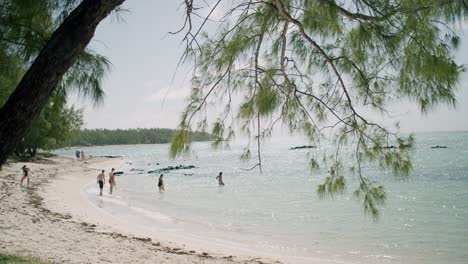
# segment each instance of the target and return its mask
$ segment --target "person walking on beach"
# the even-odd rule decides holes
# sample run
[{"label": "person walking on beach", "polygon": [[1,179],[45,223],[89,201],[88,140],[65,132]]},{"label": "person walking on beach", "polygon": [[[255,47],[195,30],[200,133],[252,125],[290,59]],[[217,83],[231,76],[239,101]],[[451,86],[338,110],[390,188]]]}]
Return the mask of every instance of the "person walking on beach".
[{"label": "person walking on beach", "polygon": [[162,173],[159,178],[158,183],[159,191],[162,192],[166,189],[164,189],[164,184],[163,175]]},{"label": "person walking on beach", "polygon": [[80,157],[81,155],[81,160],[84,160],[85,157],[84,152],[82,149],[80,153],[81,154]]},{"label": "person walking on beach", "polygon": [[219,186],[224,186],[224,183],[222,179],[222,172],[220,172],[218,176],[216,178],[218,181]]},{"label": "person walking on beach", "polygon": [[116,185],[114,172],[114,168],[112,168],[110,173],[109,174],[109,181],[110,189],[110,193],[112,196],[114,186]]},{"label": "person walking on beach", "polygon": [[97,180],[99,185],[100,191],[100,196],[102,196],[102,193],[104,185],[105,180],[105,176],[104,174],[105,170],[101,170],[103,171],[97,176]]},{"label": "person walking on beach", "polygon": [[79,160],[80,158],[80,151],[78,150],[76,150],[75,153],[77,159]]},{"label": "person walking on beach", "polygon": [[29,189],[29,174],[30,170],[25,164],[22,168],[23,174],[23,178],[22,176],[20,186],[22,186],[24,179],[27,179],[27,186]]}]

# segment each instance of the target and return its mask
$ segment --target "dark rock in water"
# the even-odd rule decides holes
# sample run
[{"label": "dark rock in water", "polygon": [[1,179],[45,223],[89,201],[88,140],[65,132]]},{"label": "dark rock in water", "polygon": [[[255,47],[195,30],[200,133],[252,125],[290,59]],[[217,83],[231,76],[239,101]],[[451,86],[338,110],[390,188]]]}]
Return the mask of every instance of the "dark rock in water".
[{"label": "dark rock in water", "polygon": [[117,171],[117,172],[112,173],[115,175],[121,175],[125,173],[121,171]]},{"label": "dark rock in water", "polygon": [[309,145],[302,145],[304,146],[299,146],[291,147],[290,150],[305,149],[317,148],[315,147],[317,146]]},{"label": "dark rock in water", "polygon": [[392,149],[397,148],[395,146],[391,145],[392,146],[387,146],[381,147],[384,149]]},{"label": "dark rock in water", "polygon": [[105,156],[99,156],[97,157],[111,158],[122,158],[122,156],[115,156],[107,155]]},{"label": "dark rock in water", "polygon": [[447,148],[447,146],[437,145],[435,146],[431,146],[432,149],[442,149],[443,147],[443,149]]},{"label": "dark rock in water", "polygon": [[193,165],[178,165],[176,166],[170,166],[163,168],[158,169],[153,171],[148,171],[149,175],[151,173],[158,173],[167,172],[175,170],[178,170],[193,169],[197,167]]},{"label": "dark rock in water", "polygon": [[158,163],[156,163],[156,165],[161,165]]}]

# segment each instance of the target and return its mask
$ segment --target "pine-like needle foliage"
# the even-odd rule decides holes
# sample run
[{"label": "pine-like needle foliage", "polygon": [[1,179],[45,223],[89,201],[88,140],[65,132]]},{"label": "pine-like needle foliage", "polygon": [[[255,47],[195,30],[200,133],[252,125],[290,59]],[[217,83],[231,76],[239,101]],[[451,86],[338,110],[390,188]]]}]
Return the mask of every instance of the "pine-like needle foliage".
[{"label": "pine-like needle foliage", "polygon": [[[440,103],[455,104],[454,92],[463,68],[454,61],[452,49],[458,45],[460,39],[453,26],[467,15],[468,5],[467,0],[392,0],[370,1],[298,0],[273,0],[259,1],[233,0],[217,25],[219,29],[213,34],[203,33],[203,27],[210,22],[221,1],[209,2],[210,11],[206,20],[196,23],[194,14],[205,2],[185,1],[187,14],[185,39],[188,48],[182,61],[194,61],[192,91],[180,125],[181,131],[191,131],[193,126],[208,128],[204,107],[213,102],[226,107],[213,126],[212,134],[218,138],[216,142],[225,142],[233,136],[236,126],[258,139],[258,159],[261,166],[260,142],[278,124],[286,125],[293,132],[300,132],[313,143],[331,139],[335,142],[336,154],[322,162],[314,157],[310,167],[316,170],[321,162],[333,168],[333,172],[317,190],[321,197],[346,191],[344,166],[340,164],[340,151],[345,145],[354,147],[353,156],[356,163],[351,166],[360,181],[355,195],[363,202],[365,211],[375,218],[379,217],[379,209],[385,202],[384,187],[377,187],[362,174],[361,165],[366,162],[376,163],[385,169],[391,169],[396,176],[407,176],[411,169],[411,154],[414,138],[399,136],[397,127],[389,129],[371,120],[362,113],[365,109],[387,115],[388,104],[397,100],[408,99],[418,104],[424,113]],[[173,140],[172,155],[187,151],[190,143],[186,133],[182,132]],[[241,95],[244,99],[237,110],[232,102],[232,95]],[[251,155],[248,147],[244,158]],[[387,148],[390,144],[396,147]]]},{"label": "pine-like needle foliage", "polygon": [[[46,42],[54,31],[71,11],[81,2],[77,0],[5,0],[0,2],[0,55],[1,63],[6,63],[3,56],[15,57],[18,61],[17,62],[23,69],[27,69],[31,64]],[[87,49],[64,76],[58,88],[65,91],[75,91],[84,98],[89,98],[96,104],[102,102],[104,94],[101,85],[103,79],[110,66],[109,61],[104,57]],[[13,88],[4,86],[0,88],[5,93]],[[17,76],[10,75],[13,79]]]}]

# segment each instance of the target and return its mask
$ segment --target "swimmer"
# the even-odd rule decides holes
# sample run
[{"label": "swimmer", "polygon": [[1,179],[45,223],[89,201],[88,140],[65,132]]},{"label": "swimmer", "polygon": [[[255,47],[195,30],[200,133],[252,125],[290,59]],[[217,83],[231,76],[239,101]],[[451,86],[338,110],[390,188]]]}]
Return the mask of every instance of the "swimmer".
[{"label": "swimmer", "polygon": [[219,186],[224,186],[224,183],[222,179],[222,172],[220,172],[218,176],[216,178],[218,181]]},{"label": "swimmer", "polygon": [[165,190],[164,188],[164,184],[163,175],[162,173],[159,178],[158,183],[159,191],[161,192]]}]

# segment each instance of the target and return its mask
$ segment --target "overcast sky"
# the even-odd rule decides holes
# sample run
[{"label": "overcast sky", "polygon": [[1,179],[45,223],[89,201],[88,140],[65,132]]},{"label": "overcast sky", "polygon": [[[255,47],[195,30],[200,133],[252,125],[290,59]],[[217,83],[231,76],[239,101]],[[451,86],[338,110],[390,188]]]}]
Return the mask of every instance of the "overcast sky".
[{"label": "overcast sky", "polygon": [[[85,127],[90,128],[150,128],[155,127],[176,128],[179,121],[180,114],[184,107],[184,98],[189,92],[189,87],[183,83],[188,78],[184,74],[183,70],[178,73],[175,83],[170,87],[172,78],[175,71],[177,62],[183,49],[179,44],[182,36],[166,36],[167,32],[176,30],[184,22],[179,1],[127,0],[124,7],[130,11],[119,14],[124,18],[126,22],[119,22],[114,15],[100,24],[91,45],[92,49],[109,58],[113,66],[103,85],[106,93],[104,104],[98,107],[93,107],[90,103],[74,98],[70,100],[76,105],[84,109]],[[457,92],[458,104],[456,110],[450,107],[442,106],[430,112],[426,115],[420,115],[418,107],[410,104],[403,104],[392,111],[398,116],[403,131],[410,132],[460,130],[468,130],[468,77],[465,73]],[[468,65],[468,37],[457,53],[457,60],[461,63]]]}]

